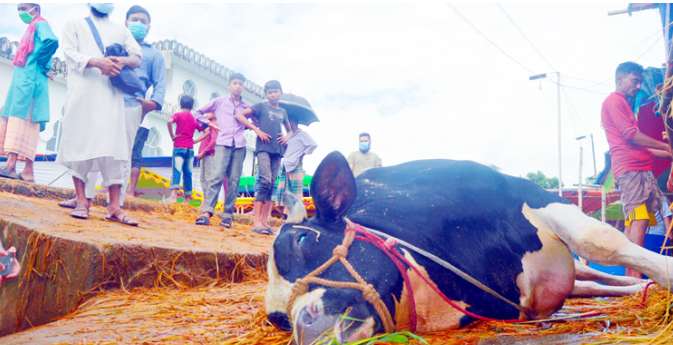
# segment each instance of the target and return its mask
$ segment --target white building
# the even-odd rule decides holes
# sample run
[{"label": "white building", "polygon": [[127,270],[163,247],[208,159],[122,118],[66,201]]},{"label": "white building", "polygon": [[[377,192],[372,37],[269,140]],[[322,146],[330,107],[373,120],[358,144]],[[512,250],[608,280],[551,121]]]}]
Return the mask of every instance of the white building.
[{"label": "white building", "polygon": [[[179,110],[179,96],[186,93],[195,99],[195,109],[216,97],[228,95],[227,82],[233,71],[190,48],[173,40],[164,40],[151,45],[162,52],[166,61],[167,88],[163,110],[149,113],[144,121],[149,121],[152,127],[143,151],[143,156],[172,156],[172,142],[168,134],[166,122],[171,115]],[[55,80],[49,82],[51,119],[45,130],[41,132],[37,154],[48,154],[57,153],[60,140],[60,124],[65,103],[67,66],[61,59],[55,56],[52,71]],[[5,37],[0,37],[0,109],[4,105],[14,68],[12,61],[18,45],[16,41],[12,42]],[[252,131],[246,131],[247,153],[242,176],[251,176],[256,136]],[[244,100],[252,105],[263,100],[263,87],[250,81],[246,81],[246,90],[242,95]]]}]

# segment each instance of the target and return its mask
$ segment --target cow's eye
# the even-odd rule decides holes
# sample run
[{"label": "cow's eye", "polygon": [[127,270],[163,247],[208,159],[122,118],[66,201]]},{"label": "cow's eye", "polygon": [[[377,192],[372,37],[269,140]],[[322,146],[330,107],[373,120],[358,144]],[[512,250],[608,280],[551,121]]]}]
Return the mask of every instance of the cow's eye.
[{"label": "cow's eye", "polygon": [[300,236],[297,239],[297,243],[299,244],[303,242],[306,238],[307,237],[305,234]]}]

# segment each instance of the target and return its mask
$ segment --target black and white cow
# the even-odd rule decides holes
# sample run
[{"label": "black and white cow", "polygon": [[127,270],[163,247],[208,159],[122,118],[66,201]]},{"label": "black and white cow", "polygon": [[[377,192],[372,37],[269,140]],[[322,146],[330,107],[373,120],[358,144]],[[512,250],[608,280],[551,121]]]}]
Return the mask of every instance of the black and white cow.
[{"label": "black and white cow", "polygon": [[[544,318],[559,310],[569,295],[622,295],[642,289],[642,280],[609,276],[576,264],[570,250],[591,261],[604,265],[619,265],[633,268],[645,274],[663,287],[670,283],[666,272],[673,272],[673,261],[633,244],[618,230],[585,215],[576,206],[524,179],[501,174],[490,168],[470,161],[426,160],[368,170],[355,180],[342,154],[335,152],[325,158],[314,175],[311,190],[318,214],[308,221],[303,205],[290,198],[290,215],[274,241],[268,263],[269,283],[265,301],[268,318],[280,329],[293,330],[297,344],[310,344],[332,329],[339,342],[355,341],[384,331],[381,319],[372,305],[364,300],[360,290],[309,285],[309,291],[296,299],[289,318],[285,312],[293,283],[321,265],[331,257],[333,249],[342,242],[347,225],[344,217],[367,228],[379,230],[425,250],[447,261],[508,299],[520,305],[525,315],[514,307],[490,295],[436,263],[400,245],[395,246],[450,299],[468,311],[481,316],[499,319]],[[410,326],[408,293],[400,273],[386,255],[369,243],[356,240],[350,247],[347,259],[367,282],[373,284],[393,317],[397,330],[409,330]],[[409,269],[417,316],[417,332],[446,330],[466,325],[475,319],[453,308]],[[355,281],[341,263],[337,263],[318,276],[335,281]],[[592,280],[620,286],[611,287],[575,280]],[[348,311],[349,326],[344,328],[342,315]]]}]

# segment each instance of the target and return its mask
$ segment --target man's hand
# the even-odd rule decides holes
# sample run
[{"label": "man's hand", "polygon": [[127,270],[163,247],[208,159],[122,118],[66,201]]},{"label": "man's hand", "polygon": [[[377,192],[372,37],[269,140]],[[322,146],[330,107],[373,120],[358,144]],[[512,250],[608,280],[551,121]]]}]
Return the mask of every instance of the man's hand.
[{"label": "man's hand", "polygon": [[173,142],[177,139],[178,136],[176,135],[171,135],[171,138]]},{"label": "man's hand", "polygon": [[51,73],[48,72],[44,74],[49,78],[49,80],[53,81],[54,79],[53,75]]},{"label": "man's hand", "polygon": [[[19,273],[20,273],[21,267],[17,259],[15,258],[14,257],[12,271],[9,275],[5,276],[4,277],[0,276],[0,286],[6,280],[18,277]],[[16,248],[14,247],[10,247],[6,252],[0,245],[0,256],[6,256],[11,253],[12,255],[13,253],[16,257]],[[0,264],[0,270],[4,270],[5,269],[4,265]]]},{"label": "man's hand", "polygon": [[206,113],[205,115],[208,120],[211,121],[216,118],[216,115],[214,113],[210,112],[211,113]]},{"label": "man's hand", "polygon": [[270,139],[272,137],[268,134],[262,131],[258,128],[257,127],[254,131],[263,143],[270,143]]},{"label": "man's hand", "polygon": [[287,134],[286,136],[282,136],[282,133],[279,133],[279,138],[278,136],[277,141],[282,145],[287,145],[287,143],[290,139],[292,137],[292,133]]},{"label": "man's hand", "polygon": [[150,100],[143,99],[139,97],[136,97],[137,100],[141,102],[142,108],[142,115],[143,117],[148,113],[157,109],[159,105],[155,102]]},{"label": "man's hand", "polygon": [[220,128],[217,124],[213,122],[209,122],[208,124],[209,128],[211,128],[213,130],[218,132],[222,130]]},{"label": "man's hand", "polygon": [[202,160],[205,156],[205,152],[203,152],[199,154],[198,153],[197,158],[198,160]]},{"label": "man's hand", "polygon": [[114,56],[110,56],[109,59],[118,66],[120,70],[127,65],[127,57]]},{"label": "man's hand", "polygon": [[90,67],[95,67],[99,69],[103,75],[110,77],[115,77],[120,73],[121,69],[118,65],[114,62],[113,57],[109,57],[100,59],[96,58],[92,58],[89,63]]}]

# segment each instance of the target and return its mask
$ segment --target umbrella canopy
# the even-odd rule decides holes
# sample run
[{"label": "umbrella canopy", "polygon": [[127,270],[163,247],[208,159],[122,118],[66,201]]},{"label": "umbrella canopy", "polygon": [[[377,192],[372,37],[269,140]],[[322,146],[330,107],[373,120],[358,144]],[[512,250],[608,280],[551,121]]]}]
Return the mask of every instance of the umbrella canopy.
[{"label": "umbrella canopy", "polygon": [[308,101],[305,98],[288,93],[283,94],[279,102],[279,105],[286,110],[289,119],[294,120],[297,124],[301,124],[307,126],[314,122],[319,122],[319,120]]}]

